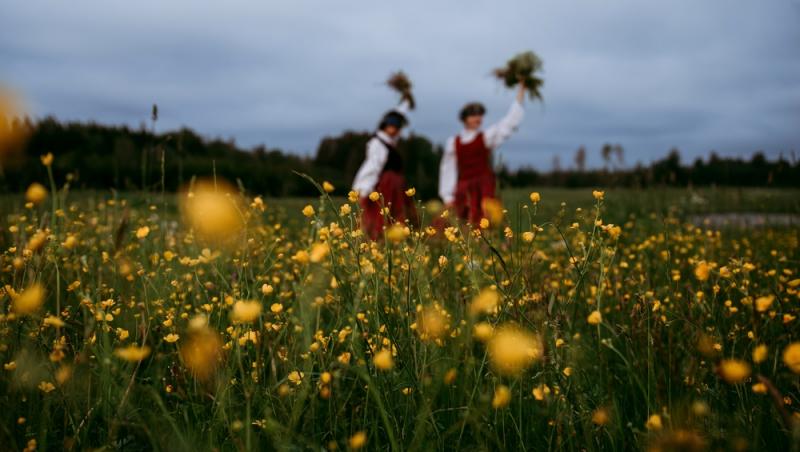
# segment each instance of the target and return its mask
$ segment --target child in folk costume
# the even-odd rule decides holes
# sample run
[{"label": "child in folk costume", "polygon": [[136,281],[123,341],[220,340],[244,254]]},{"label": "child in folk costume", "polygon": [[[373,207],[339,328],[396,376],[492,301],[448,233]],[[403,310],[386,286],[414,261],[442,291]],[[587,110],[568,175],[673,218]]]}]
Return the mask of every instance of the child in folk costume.
[{"label": "child in folk costume", "polygon": [[495,177],[491,164],[491,151],[501,145],[517,128],[524,116],[523,104],[526,87],[520,82],[518,93],[507,114],[498,122],[481,131],[482,120],[486,110],[481,103],[469,103],[460,111],[460,118],[465,128],[458,134],[447,141],[443,157],[440,164],[439,193],[445,205],[453,206],[459,217],[477,225],[484,216],[482,204],[485,199],[495,197]]},{"label": "child in folk costume", "polygon": [[[406,185],[403,173],[403,159],[397,150],[397,141],[402,129],[408,123],[407,114],[411,106],[409,97],[404,96],[400,105],[384,114],[376,132],[367,143],[366,157],[356,175],[351,188],[359,194],[363,213],[362,226],[370,238],[374,240],[380,238],[384,224],[384,216],[381,211],[384,207],[388,208],[388,213],[395,221],[402,222],[407,219],[416,222],[416,210],[412,199],[405,195]],[[382,199],[371,199],[370,195],[374,192],[380,194]]]}]

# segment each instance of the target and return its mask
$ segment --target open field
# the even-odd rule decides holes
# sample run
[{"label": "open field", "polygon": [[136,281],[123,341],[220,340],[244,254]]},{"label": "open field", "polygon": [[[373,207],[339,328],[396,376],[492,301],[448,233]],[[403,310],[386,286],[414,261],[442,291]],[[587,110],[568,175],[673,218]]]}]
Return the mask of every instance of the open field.
[{"label": "open field", "polygon": [[[358,206],[344,197],[278,200],[243,196],[224,185],[199,184],[190,196],[153,193],[79,192],[37,197],[26,207],[23,194],[0,196],[0,279],[1,442],[4,448],[162,450],[544,450],[548,449],[755,450],[798,450],[800,443],[800,239],[796,218],[800,211],[800,191],[716,189],[647,191],[539,189],[505,192],[505,212],[496,210],[485,229],[425,228],[439,213],[428,203],[420,231],[393,225],[382,242],[368,242],[357,228]],[[751,229],[701,221],[705,213],[785,214],[788,222]],[[529,192],[538,191],[541,201],[532,202]]]}]

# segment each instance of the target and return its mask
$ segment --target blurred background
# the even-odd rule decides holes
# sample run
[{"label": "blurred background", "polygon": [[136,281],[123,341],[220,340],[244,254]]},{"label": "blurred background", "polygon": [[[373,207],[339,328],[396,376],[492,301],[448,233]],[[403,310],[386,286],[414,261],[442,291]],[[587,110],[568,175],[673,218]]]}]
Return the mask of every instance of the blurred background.
[{"label": "blurred background", "polygon": [[444,140],[461,129],[456,115],[464,102],[478,100],[488,105],[487,125],[503,116],[513,97],[490,73],[519,51],[533,50],[544,60],[543,102],[526,102],[526,116],[518,131],[494,156],[503,185],[609,186],[716,185],[793,186],[800,184],[800,168],[795,154],[800,141],[800,8],[798,0],[641,2],[632,0],[550,2],[546,1],[264,2],[197,2],[185,0],[128,2],[43,0],[34,2],[4,1],[0,20],[0,81],[6,99],[13,93],[17,106],[6,100],[1,124],[4,146],[0,187],[17,192],[44,175],[38,156],[52,151],[57,174],[82,188],[174,189],[194,176],[216,172],[250,190],[273,196],[306,195],[315,189],[288,171],[299,171],[330,180],[344,193],[363,157],[364,143],[380,117],[398,98],[383,84],[390,72],[401,69],[411,76],[418,105],[402,146],[408,164],[408,177],[424,198],[436,196],[436,168]]}]

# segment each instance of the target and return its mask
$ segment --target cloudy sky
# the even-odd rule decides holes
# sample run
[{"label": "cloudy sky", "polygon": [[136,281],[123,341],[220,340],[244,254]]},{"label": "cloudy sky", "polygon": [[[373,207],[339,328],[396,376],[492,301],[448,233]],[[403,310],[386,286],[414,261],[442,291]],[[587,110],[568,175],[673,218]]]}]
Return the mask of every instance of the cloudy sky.
[{"label": "cloudy sky", "polygon": [[800,150],[800,0],[670,0],[426,1],[264,0],[240,1],[0,0],[0,81],[22,92],[34,116],[54,115],[62,119],[137,125],[148,118],[151,103],[159,103],[161,130],[187,125],[207,136],[231,137],[244,146],[265,144],[304,154],[313,153],[320,138],[347,129],[369,130],[396,98],[382,83],[391,71],[402,68],[413,78],[418,104],[411,128],[441,143],[458,130],[457,111],[468,100],[480,100],[488,106],[488,121],[501,117],[513,96],[488,74],[518,51],[532,49],[544,59],[544,103],[528,104],[525,120],[516,135],[501,148],[502,159],[512,166],[529,165],[548,170],[555,154],[570,166],[574,150],[585,145],[592,165],[600,164],[599,149],[606,142],[623,144],[629,164],[657,159],[676,146],[686,158],[707,155],[711,149],[725,155],[748,155],[759,148],[771,156]]}]

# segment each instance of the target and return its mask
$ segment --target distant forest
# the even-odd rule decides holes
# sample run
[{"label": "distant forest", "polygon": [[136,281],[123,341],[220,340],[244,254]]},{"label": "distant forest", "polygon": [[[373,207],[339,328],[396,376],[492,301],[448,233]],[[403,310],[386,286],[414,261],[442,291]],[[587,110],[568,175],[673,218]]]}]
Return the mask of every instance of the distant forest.
[{"label": "distant forest", "polygon": [[[156,133],[144,125],[137,129],[93,123],[61,122],[49,116],[37,122],[15,120],[2,126],[25,130],[28,138],[17,152],[7,155],[0,169],[0,189],[7,191],[22,191],[33,181],[46,182],[45,168],[39,162],[39,156],[51,152],[55,155],[54,168],[59,185],[69,176],[73,188],[141,190],[162,190],[174,191],[194,177],[217,176],[239,184],[250,192],[276,197],[314,195],[314,187],[292,172],[306,173],[319,180],[327,180],[335,185],[339,194],[345,194],[365,154],[365,145],[372,133],[349,131],[321,140],[313,157],[304,157],[262,146],[244,150],[233,141],[205,138],[190,129]],[[800,187],[800,165],[794,155],[769,161],[762,152],[755,152],[750,160],[722,157],[712,153],[706,158],[684,163],[677,149],[670,150],[664,158],[645,165],[626,166],[623,146],[608,144],[597,150],[606,164],[601,169],[586,169],[587,149],[577,148],[570,162],[553,161],[553,169],[545,173],[527,166],[515,170],[500,168],[498,176],[501,185],[507,187],[548,186],[577,187],[634,187],[707,185],[790,187]],[[424,199],[437,196],[438,166],[443,149],[424,136],[413,134],[399,142],[399,150],[405,156],[407,180]]]}]

